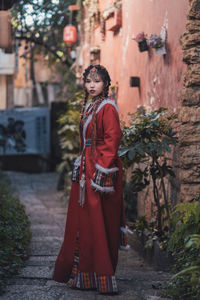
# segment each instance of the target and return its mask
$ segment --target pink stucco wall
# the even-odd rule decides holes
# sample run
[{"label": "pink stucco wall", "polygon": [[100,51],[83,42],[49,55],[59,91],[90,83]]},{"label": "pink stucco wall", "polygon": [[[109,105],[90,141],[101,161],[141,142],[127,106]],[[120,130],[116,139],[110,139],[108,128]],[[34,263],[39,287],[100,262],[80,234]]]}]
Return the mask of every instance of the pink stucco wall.
[{"label": "pink stucco wall", "polygon": [[[100,46],[101,50],[101,56],[100,63],[106,67],[111,75],[112,85],[119,84],[117,104],[120,110],[121,117],[127,120],[127,113],[136,111],[138,105],[151,106],[153,109],[162,106],[169,107],[175,110],[178,106],[178,92],[182,85],[181,78],[186,66],[182,62],[182,52],[179,43],[179,37],[185,30],[186,18],[188,7],[188,0],[122,0],[122,19],[123,25],[119,32],[115,34],[111,31],[106,31],[106,36],[103,42],[100,30],[100,26],[96,26],[95,30],[92,32],[90,41],[89,43],[87,33],[82,41],[82,47],[83,69],[90,63],[90,58],[89,51],[91,46]],[[132,37],[137,35],[138,32],[143,31],[149,36],[153,33],[159,34],[163,25],[167,30],[167,56],[155,56],[151,50],[148,52],[139,52],[137,44]],[[141,83],[141,89],[130,87],[129,82],[131,76],[139,76]],[[101,12],[113,4],[114,0],[99,0]]]}]

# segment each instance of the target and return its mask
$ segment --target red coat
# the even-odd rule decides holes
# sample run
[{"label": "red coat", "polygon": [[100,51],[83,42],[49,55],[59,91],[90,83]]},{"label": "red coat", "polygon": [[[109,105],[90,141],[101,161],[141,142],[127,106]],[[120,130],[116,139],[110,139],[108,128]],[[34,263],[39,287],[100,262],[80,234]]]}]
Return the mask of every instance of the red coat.
[{"label": "red coat", "polygon": [[[120,226],[124,226],[124,212],[122,194],[122,167],[121,162],[117,154],[122,134],[119,119],[117,106],[112,100],[106,99],[101,102],[96,112],[97,128],[97,138],[103,140],[103,143],[97,143],[95,155],[90,146],[86,146],[86,139],[91,138],[92,130],[91,121],[92,117],[90,114],[83,127],[83,134],[84,146],[82,154],[76,161],[75,165],[80,166],[80,171],[79,180],[82,174],[83,157],[85,154],[85,172],[86,180],[85,203],[82,208],[79,203],[80,187],[78,182],[73,182],[72,184],[69,202],[65,234],[63,243],[60,252],[56,261],[53,279],[60,282],[67,282],[71,273],[73,263],[77,232],[79,231],[80,244],[79,261],[79,270],[83,272],[94,272],[98,275],[108,275],[113,276],[117,265],[120,231]],[[116,174],[113,186],[107,188],[96,184],[94,180],[94,175],[97,170],[107,175],[112,174]]]}]

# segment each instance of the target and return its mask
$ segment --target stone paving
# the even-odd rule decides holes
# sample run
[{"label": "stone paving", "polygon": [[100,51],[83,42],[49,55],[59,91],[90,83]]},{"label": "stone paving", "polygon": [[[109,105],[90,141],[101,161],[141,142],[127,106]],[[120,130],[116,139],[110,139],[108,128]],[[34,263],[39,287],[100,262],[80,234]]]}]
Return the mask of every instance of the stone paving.
[{"label": "stone paving", "polygon": [[[66,284],[57,283],[51,279],[55,260],[61,245],[63,239],[67,208],[61,200],[61,192],[56,191],[56,187],[58,175],[55,173],[29,174],[14,172],[5,172],[10,177],[12,184],[25,207],[31,222],[32,239],[31,242],[31,253],[29,258],[26,262],[26,266],[20,269],[18,274],[9,280],[8,288],[6,293],[0,297],[1,299],[12,300],[60,300],[93,299],[91,300],[111,299],[111,296],[100,295],[94,291],[81,291],[68,288]],[[128,252],[124,251],[119,251],[119,261],[117,269],[116,276],[120,293],[112,297],[120,300],[124,299],[129,300],[157,300],[161,299],[157,294],[157,289],[161,284],[169,278],[169,274],[162,272],[158,272],[146,265],[141,257],[131,248]]]}]

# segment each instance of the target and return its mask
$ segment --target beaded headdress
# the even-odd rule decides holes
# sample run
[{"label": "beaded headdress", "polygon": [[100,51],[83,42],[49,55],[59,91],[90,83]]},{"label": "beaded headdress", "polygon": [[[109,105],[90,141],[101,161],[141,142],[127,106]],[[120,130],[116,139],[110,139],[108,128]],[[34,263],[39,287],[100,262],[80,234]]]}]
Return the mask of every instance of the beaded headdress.
[{"label": "beaded headdress", "polygon": [[93,78],[97,76],[98,74],[98,68],[101,69],[105,69],[103,66],[98,64],[99,65],[93,65],[91,64],[87,67],[90,68],[91,68],[89,72],[90,76]]}]

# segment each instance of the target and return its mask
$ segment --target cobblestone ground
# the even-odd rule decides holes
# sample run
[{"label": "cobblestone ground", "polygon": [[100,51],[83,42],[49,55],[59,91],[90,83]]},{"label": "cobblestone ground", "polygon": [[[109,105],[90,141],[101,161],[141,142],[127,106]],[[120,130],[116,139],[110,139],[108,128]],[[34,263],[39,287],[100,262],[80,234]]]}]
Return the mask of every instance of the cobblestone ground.
[{"label": "cobblestone ground", "polygon": [[[94,300],[111,299],[111,296],[98,295],[95,291],[82,291],[69,289],[66,284],[57,283],[51,279],[55,260],[61,245],[63,239],[66,215],[66,208],[60,200],[61,194],[56,191],[56,187],[58,175],[54,173],[33,174],[29,174],[13,172],[5,172],[10,177],[12,184],[25,207],[31,222],[32,239],[31,244],[31,254],[24,267],[19,272],[19,274],[9,280],[8,291],[0,299],[17,300],[47,300],[54,299],[59,300],[90,299]],[[120,300],[124,299],[129,300],[157,300],[161,298],[156,295],[157,290],[155,288],[168,278],[169,274],[162,272],[157,272],[147,266],[144,262],[133,249],[127,251],[120,251],[119,256],[119,261],[116,276],[120,293],[112,297]]]}]

